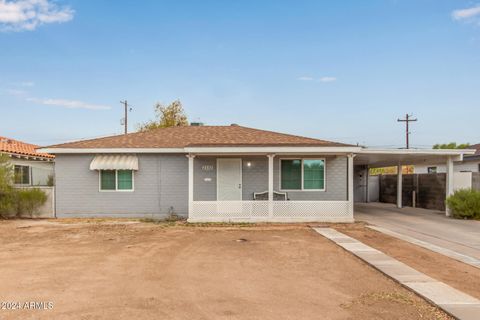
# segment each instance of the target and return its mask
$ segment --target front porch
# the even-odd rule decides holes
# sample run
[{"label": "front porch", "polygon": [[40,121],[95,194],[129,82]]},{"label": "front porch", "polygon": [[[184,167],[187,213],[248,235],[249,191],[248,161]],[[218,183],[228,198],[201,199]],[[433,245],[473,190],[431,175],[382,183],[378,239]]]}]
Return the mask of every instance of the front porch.
[{"label": "front porch", "polygon": [[[188,221],[193,222],[353,222],[353,155],[349,154],[232,154],[226,155],[188,154],[189,202]],[[266,197],[256,198],[255,194],[266,192]],[[284,198],[279,201],[278,196],[283,194]]]}]

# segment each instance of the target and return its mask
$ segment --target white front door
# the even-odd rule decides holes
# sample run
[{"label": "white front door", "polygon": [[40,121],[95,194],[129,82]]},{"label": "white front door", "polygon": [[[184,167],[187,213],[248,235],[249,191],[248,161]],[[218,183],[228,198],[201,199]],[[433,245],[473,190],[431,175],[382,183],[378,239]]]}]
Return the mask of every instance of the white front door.
[{"label": "white front door", "polygon": [[241,159],[223,158],[225,159],[217,159],[217,201],[238,201],[242,200],[242,163]]}]

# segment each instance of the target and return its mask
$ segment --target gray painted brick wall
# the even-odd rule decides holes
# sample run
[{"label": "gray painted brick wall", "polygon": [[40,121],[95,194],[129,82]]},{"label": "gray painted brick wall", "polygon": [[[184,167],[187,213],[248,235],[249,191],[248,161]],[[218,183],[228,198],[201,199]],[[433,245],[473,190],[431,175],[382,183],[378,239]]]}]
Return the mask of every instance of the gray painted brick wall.
[{"label": "gray painted brick wall", "polygon": [[[242,170],[242,187],[242,194],[243,200],[253,200],[253,193],[256,192],[268,191],[268,159],[265,155],[264,157],[248,157],[243,159]],[[250,162],[251,166],[249,168],[247,164]]]},{"label": "gray painted brick wall", "polygon": [[[288,196],[290,200],[309,201],[317,200],[324,201],[347,201],[347,156],[331,156],[329,157],[324,157],[326,162],[326,178],[325,191],[288,191]],[[281,156],[274,160],[274,190],[280,190],[280,176],[279,172]],[[318,156],[316,157],[309,157],[312,158],[321,158]],[[309,158],[304,156],[303,158]]]},{"label": "gray painted brick wall", "polygon": [[[56,178],[56,212],[58,217],[78,216],[166,217],[172,206],[175,213],[186,216],[188,211],[188,161],[184,154],[172,155],[146,154],[138,154],[139,164],[139,170],[134,173],[134,192],[99,192],[99,173],[88,169],[94,154],[78,155],[59,154],[56,158],[55,170]],[[326,191],[322,192],[314,191],[289,191],[290,200],[347,200],[347,157],[331,157],[326,157]],[[242,170],[242,196],[244,200],[253,200],[253,192],[260,192],[268,189],[268,162],[267,157],[252,157],[243,157]],[[197,156],[194,161],[194,201],[216,201],[216,157],[203,157]],[[280,183],[279,166],[280,158],[275,158],[274,163],[274,189],[279,190]],[[246,166],[249,161],[251,166]]]},{"label": "gray painted brick wall", "polygon": [[216,157],[194,157],[194,201],[216,201]]},{"label": "gray painted brick wall", "polygon": [[182,154],[182,155],[171,156],[167,155],[162,156],[158,156],[158,164],[160,165],[161,171],[159,182],[160,188],[160,213],[168,213],[171,207],[173,207],[173,211],[177,214],[187,217],[188,215],[188,160],[186,156]]},{"label": "gray painted brick wall", "polygon": [[[294,200],[309,201],[307,200],[343,201],[347,200],[347,158],[344,156],[330,156],[326,158],[326,191],[288,191],[289,200]],[[260,157],[242,157],[242,200],[253,200],[253,193],[265,191],[268,189],[268,160],[266,156]],[[216,157],[204,157],[198,156],[195,158],[194,191],[194,201],[216,201]],[[280,178],[279,171],[280,157],[274,158],[274,190],[280,191]],[[201,170],[204,165],[213,167],[213,170],[207,171]],[[250,167],[246,166],[248,162],[252,163]],[[205,181],[205,178],[210,178],[210,181]]]},{"label": "gray painted brick wall", "polygon": [[55,170],[56,178],[56,210],[57,216],[89,216],[93,215],[110,216],[152,216],[163,217],[167,215],[171,206],[177,214],[186,216],[188,211],[188,171],[187,158],[183,155],[160,155],[150,154],[138,155],[139,163],[139,170],[134,173],[134,192],[99,192],[99,175],[98,171],[89,170],[89,165],[95,155],[73,155],[59,154],[56,158]]}]

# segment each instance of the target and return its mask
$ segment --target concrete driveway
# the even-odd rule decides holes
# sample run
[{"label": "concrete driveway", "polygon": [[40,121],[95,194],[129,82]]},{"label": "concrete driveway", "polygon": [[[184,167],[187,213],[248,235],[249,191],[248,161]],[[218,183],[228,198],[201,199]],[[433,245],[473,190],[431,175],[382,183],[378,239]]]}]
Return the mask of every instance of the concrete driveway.
[{"label": "concrete driveway", "polygon": [[409,207],[400,209],[391,204],[379,203],[373,203],[363,204],[355,204],[355,221],[365,221],[369,223],[395,232],[407,236],[472,257],[476,259],[480,259],[480,221],[463,220],[447,218],[444,212]]}]

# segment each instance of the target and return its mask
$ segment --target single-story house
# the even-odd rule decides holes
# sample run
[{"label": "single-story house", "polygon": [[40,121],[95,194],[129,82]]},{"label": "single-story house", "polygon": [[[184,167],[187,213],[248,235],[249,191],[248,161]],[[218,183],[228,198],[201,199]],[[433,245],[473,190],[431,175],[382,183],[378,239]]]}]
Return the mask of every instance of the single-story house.
[{"label": "single-story house", "polygon": [[151,217],[164,218],[171,214],[187,217],[189,221],[274,221],[281,222],[304,221],[323,221],[346,222],[353,221],[354,167],[360,172],[369,166],[381,166],[419,163],[423,161],[450,163],[461,159],[470,150],[375,150],[352,145],[232,125],[228,126],[192,126],[174,127],[60,144],[43,148],[39,151],[56,154],[56,217]]},{"label": "single-story house", "polygon": [[14,184],[19,187],[38,186],[46,186],[53,182],[54,168],[54,160],[55,156],[50,154],[38,152],[36,150],[39,146],[23,142],[10,138],[0,136],[0,153],[8,155],[13,166],[14,174]]},{"label": "single-story house", "polygon": [[[462,161],[454,163],[454,172],[480,172],[480,142],[479,144],[471,145],[468,149],[474,149],[475,153],[471,155],[465,155]],[[443,164],[438,165],[434,164],[426,163],[424,164],[419,164],[414,166],[414,173],[420,173],[418,174],[429,173],[446,173],[446,166]]]}]

